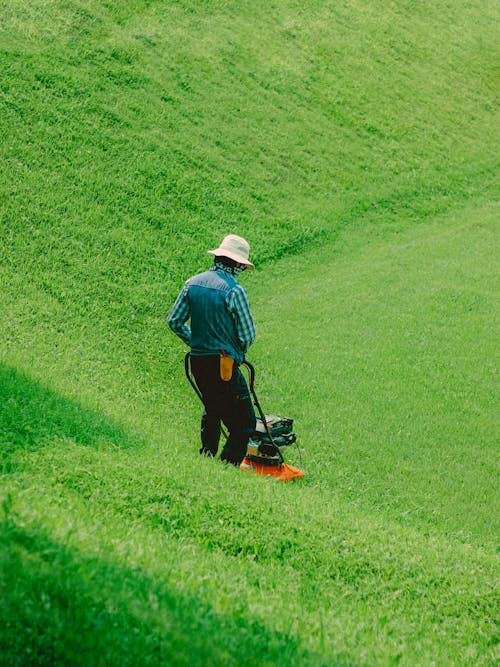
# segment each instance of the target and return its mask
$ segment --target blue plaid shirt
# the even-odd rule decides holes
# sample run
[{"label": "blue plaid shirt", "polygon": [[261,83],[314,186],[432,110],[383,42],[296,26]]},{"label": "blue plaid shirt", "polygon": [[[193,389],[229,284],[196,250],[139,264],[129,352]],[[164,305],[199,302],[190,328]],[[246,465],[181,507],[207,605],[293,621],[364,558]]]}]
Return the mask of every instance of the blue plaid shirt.
[{"label": "blue plaid shirt", "polygon": [[[191,353],[195,355],[220,354],[222,348],[240,364],[243,360],[246,352],[255,339],[256,331],[245,289],[237,283],[234,269],[217,262],[207,273],[188,279],[181,291],[168,318],[168,324],[174,333],[191,347]],[[191,317],[191,328],[185,324]]]}]

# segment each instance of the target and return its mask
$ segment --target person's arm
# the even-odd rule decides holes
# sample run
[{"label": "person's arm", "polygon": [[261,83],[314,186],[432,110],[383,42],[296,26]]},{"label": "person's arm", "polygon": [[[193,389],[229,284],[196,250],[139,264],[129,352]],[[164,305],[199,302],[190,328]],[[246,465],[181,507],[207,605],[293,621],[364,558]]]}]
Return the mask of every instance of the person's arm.
[{"label": "person's arm", "polygon": [[237,337],[244,355],[255,339],[256,333],[254,322],[251,313],[248,298],[243,286],[239,285],[232,290],[229,298],[228,307],[232,317],[235,322]]},{"label": "person's arm", "polygon": [[168,317],[167,322],[172,331],[188,345],[190,345],[191,339],[191,329],[185,324],[190,316],[190,310],[188,296],[188,287],[186,284],[178,296],[175,302],[171,312]]}]

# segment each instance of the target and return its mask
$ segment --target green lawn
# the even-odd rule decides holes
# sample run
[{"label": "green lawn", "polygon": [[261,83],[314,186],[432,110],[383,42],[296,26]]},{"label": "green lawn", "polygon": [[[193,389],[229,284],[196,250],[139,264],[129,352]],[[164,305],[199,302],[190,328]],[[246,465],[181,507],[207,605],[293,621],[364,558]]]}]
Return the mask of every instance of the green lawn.
[{"label": "green lawn", "polygon": [[[430,525],[447,534],[494,546],[498,535],[497,461],[494,454],[498,427],[496,366],[498,362],[498,276],[494,270],[499,234],[498,207],[487,205],[456,211],[382,240],[350,237],[351,244],[341,256],[331,257],[331,249],[316,250],[299,259],[291,259],[266,273],[281,274],[279,290],[271,288],[265,272],[255,278],[258,305],[263,333],[256,347],[264,360],[268,382],[265,392],[277,398],[277,408],[294,413],[307,434],[304,453],[309,471],[320,478],[325,488],[341,488],[351,502],[384,512],[422,528]],[[274,358],[282,362],[277,373]]]},{"label": "green lawn", "polygon": [[[409,3],[404,1],[284,2],[8,0],[0,6],[0,500],[0,663],[7,665],[229,665],[338,667],[494,665],[498,659],[498,325],[497,54],[498,5],[489,0]],[[231,231],[248,237],[257,270],[244,276],[259,334],[249,357],[257,369],[257,391],[266,411],[294,417],[298,442],[286,458],[307,470],[304,479],[289,485],[252,476],[197,456],[200,403],[183,377],[184,345],[166,329],[166,315],[185,278],[210,264],[206,250]]]}]

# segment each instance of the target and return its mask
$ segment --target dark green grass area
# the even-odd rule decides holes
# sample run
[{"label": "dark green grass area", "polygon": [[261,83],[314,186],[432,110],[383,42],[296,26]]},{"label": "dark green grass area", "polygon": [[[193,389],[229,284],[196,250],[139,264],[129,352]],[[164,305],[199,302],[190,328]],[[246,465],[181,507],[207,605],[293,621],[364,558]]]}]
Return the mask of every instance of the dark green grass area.
[{"label": "dark green grass area", "polygon": [[[8,0],[0,6],[0,592],[0,663],[7,665],[278,665],[299,667],[454,666],[489,667],[498,662],[498,384],[498,213],[495,203],[498,193],[498,5],[491,0],[445,2],[367,1],[201,1]],[[165,317],[185,279],[211,262],[206,252],[232,231],[248,237],[257,270],[243,275],[259,333],[249,358],[257,368],[257,390],[266,412],[294,416],[299,445],[285,455],[308,473],[301,482],[285,486],[197,457],[200,404],[182,375],[185,347],[166,329]]]},{"label": "dark green grass area", "polygon": [[[247,621],[240,616],[217,614],[208,603],[194,596],[184,598],[166,576],[163,580],[147,576],[138,568],[126,568],[98,557],[84,556],[52,540],[42,533],[19,528],[8,520],[1,525],[2,596],[5,602],[0,613],[3,631],[0,643],[4,664],[15,665],[108,665],[112,664],[131,665],[174,665],[241,664],[238,656],[247,653],[246,665],[319,664],[299,648],[297,640],[271,631],[254,620]],[[336,660],[338,666],[348,664]]]},{"label": "dark green grass area", "polygon": [[2,408],[0,415],[0,454],[1,466],[4,473],[11,471],[12,461],[11,457],[19,448],[32,452],[55,439],[70,442],[77,441],[80,445],[95,446],[128,447],[142,444],[139,438],[132,439],[120,425],[112,424],[101,414],[96,413],[58,395],[11,368],[0,366],[0,401]]},{"label": "dark green grass area", "polygon": [[[488,553],[434,534],[426,535],[396,526],[376,514],[359,513],[335,494],[304,486],[275,485],[206,461],[197,466],[177,465],[149,456],[148,449],[116,451],[56,443],[34,453],[18,450],[19,460],[30,460],[32,469],[11,479],[2,522],[2,569],[6,602],[2,612],[8,632],[3,654],[7,664],[46,664],[55,659],[64,664],[209,664],[330,665],[422,663],[434,658],[437,664],[458,664],[466,653],[471,664],[488,663],[484,657],[493,655],[495,614],[495,559]],[[211,488],[209,496],[192,483],[196,474]],[[228,489],[239,497],[239,513],[228,500]]]}]

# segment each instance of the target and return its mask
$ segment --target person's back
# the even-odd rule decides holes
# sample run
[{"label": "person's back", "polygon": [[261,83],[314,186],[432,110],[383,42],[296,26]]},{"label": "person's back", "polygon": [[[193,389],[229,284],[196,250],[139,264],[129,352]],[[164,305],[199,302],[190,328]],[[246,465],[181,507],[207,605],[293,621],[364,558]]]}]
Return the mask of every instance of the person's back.
[{"label": "person's back", "polygon": [[231,293],[234,289],[243,289],[231,274],[216,265],[214,269],[193,277],[188,282],[191,322],[191,356],[201,356],[213,354],[219,355],[224,348],[225,353],[239,363],[243,360],[241,343],[238,339],[231,307],[234,298]]}]

